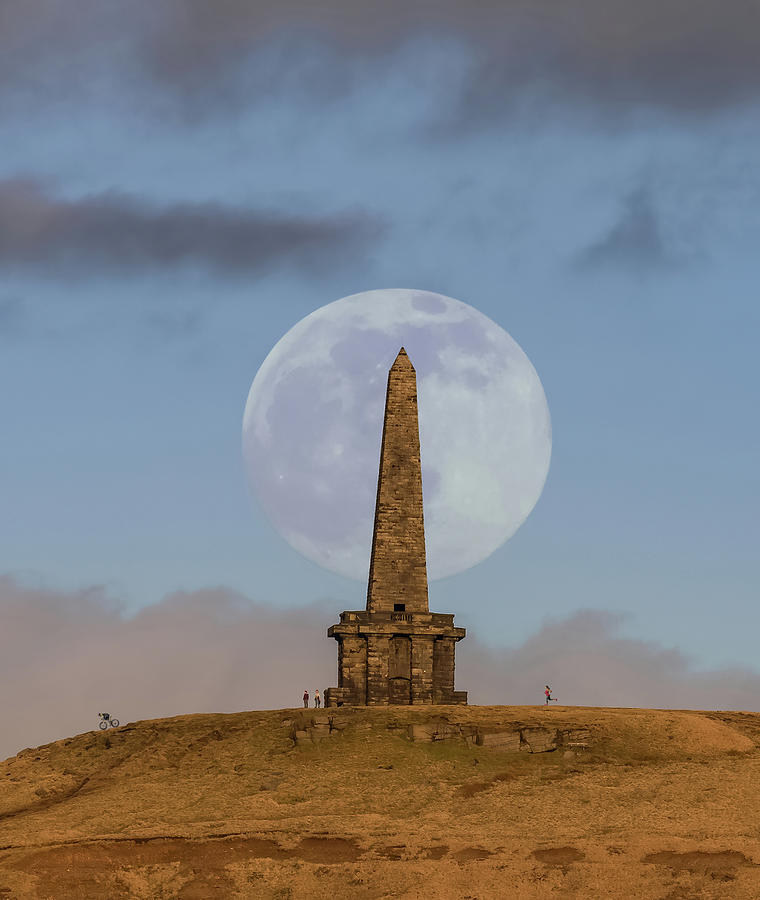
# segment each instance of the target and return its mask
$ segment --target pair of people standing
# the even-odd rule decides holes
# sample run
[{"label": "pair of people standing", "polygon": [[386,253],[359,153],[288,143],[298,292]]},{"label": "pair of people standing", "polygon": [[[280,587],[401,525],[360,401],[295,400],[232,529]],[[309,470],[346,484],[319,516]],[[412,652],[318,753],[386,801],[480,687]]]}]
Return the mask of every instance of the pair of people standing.
[{"label": "pair of people standing", "polygon": [[[314,707],[318,709],[321,705],[321,698],[318,689],[314,693]],[[309,705],[309,694],[308,690],[305,690],[303,696],[303,707],[308,709]]]}]

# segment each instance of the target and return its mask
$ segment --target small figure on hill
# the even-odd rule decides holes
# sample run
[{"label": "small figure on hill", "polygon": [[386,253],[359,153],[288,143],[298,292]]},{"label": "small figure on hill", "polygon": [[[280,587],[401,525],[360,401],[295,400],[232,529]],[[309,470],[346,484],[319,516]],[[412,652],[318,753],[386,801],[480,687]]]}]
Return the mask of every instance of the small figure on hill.
[{"label": "small figure on hill", "polygon": [[314,704],[315,708],[319,708],[321,704],[321,699],[320,694],[318,689],[315,689],[314,696]]},{"label": "small figure on hill", "polygon": [[309,704],[309,694],[307,690],[305,690],[303,696],[303,704],[304,708],[308,708]]},{"label": "small figure on hill", "polygon": [[546,705],[548,705],[550,701],[558,702],[557,699],[551,696],[551,689],[549,685],[546,685],[544,693],[546,700]]}]

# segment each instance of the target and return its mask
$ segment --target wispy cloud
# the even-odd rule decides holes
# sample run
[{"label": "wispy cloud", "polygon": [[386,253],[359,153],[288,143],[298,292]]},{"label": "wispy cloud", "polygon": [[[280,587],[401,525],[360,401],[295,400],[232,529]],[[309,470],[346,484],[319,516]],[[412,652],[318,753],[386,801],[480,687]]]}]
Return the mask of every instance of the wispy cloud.
[{"label": "wispy cloud", "polygon": [[343,260],[353,264],[383,233],[382,223],[361,211],[319,218],[232,207],[216,203],[187,203],[159,206],[140,198],[112,191],[71,200],[56,196],[35,180],[14,179],[0,182],[0,264],[18,269],[33,268],[35,275],[84,277],[104,272],[124,272],[192,265],[209,268],[224,275],[264,273],[286,265],[318,273]]},{"label": "wispy cloud", "polygon": [[[0,707],[3,711],[0,759],[21,749],[93,728],[99,711],[110,711],[123,721],[198,712],[299,706],[303,690],[323,689],[335,682],[337,646],[325,634],[340,610],[327,602],[289,610],[277,609],[222,587],[174,594],[130,617],[101,589],[66,592],[28,588],[5,576],[0,582]],[[471,703],[527,704],[541,702],[544,683],[549,682],[563,703],[589,705],[758,709],[760,673],[750,670],[699,671],[680,652],[652,643],[619,637],[620,616],[600,611],[584,611],[562,621],[550,622],[519,647],[489,649],[471,635],[458,647],[457,685],[469,691]]]}]

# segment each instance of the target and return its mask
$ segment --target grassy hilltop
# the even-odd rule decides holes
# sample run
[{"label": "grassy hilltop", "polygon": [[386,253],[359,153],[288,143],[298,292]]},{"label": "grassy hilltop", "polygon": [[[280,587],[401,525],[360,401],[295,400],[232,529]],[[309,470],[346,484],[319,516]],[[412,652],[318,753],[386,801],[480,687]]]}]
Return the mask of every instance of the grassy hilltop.
[{"label": "grassy hilltop", "polygon": [[108,732],[91,732],[18,754],[0,766],[0,898],[271,898],[493,898],[598,897],[675,899],[760,898],[760,714],[554,707],[399,707],[250,712],[228,715],[196,715],[133,723]]}]

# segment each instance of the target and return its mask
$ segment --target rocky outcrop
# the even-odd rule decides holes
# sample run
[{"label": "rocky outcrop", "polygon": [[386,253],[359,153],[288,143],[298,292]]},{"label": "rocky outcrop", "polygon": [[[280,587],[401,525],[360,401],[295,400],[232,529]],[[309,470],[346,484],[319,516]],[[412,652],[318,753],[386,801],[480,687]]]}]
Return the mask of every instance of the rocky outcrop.
[{"label": "rocky outcrop", "polygon": [[467,743],[493,750],[536,753],[553,751],[559,749],[584,750],[588,748],[591,735],[589,729],[566,729],[537,726],[522,726],[517,724],[510,728],[466,725],[428,723],[424,725],[409,725],[408,738],[413,741],[463,740]]},{"label": "rocky outcrop", "polygon": [[326,712],[315,712],[311,714],[303,713],[290,723],[291,727],[291,737],[296,745],[304,745],[318,743],[336,733],[345,729],[348,723]]},{"label": "rocky outcrop", "polygon": [[[584,728],[566,729],[555,727],[515,724],[510,726],[458,723],[445,720],[432,720],[419,723],[390,723],[385,728],[405,735],[412,742],[431,743],[443,741],[453,741],[496,751],[540,753],[562,749],[566,751],[582,751],[588,749],[591,738],[591,730]],[[346,729],[350,723],[345,719],[331,713],[314,711],[313,713],[305,712],[287,723],[291,725],[291,737],[297,746],[311,745],[322,741]],[[371,725],[364,724],[363,728],[371,729]]]}]

